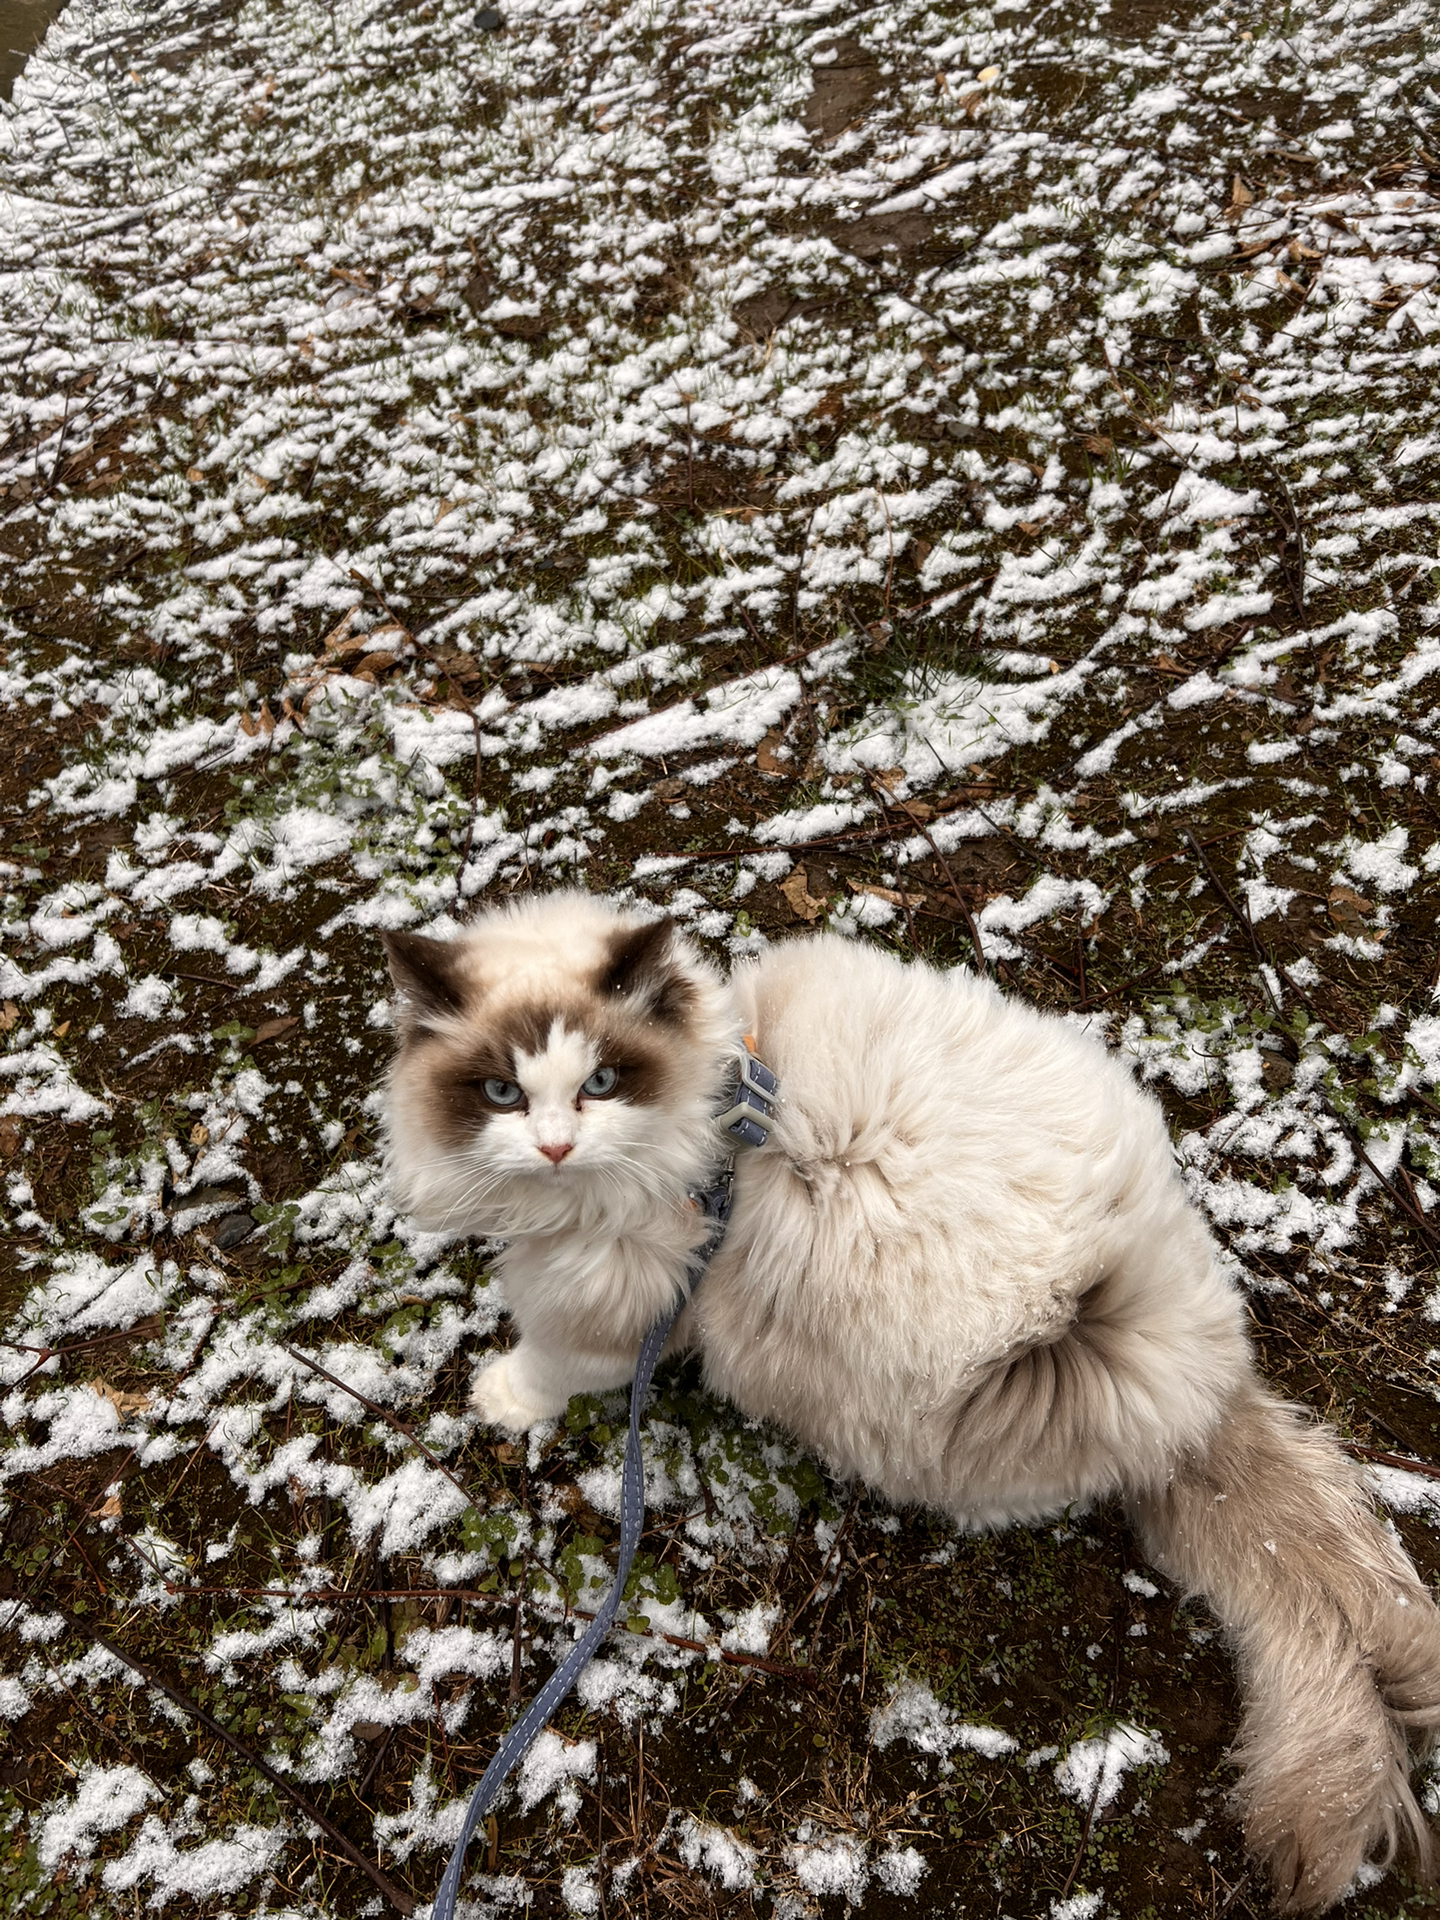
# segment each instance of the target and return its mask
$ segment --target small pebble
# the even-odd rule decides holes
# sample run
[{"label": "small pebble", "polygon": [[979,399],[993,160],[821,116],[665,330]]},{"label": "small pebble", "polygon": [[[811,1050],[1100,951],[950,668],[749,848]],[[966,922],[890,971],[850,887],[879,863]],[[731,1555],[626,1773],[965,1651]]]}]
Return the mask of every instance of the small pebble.
[{"label": "small pebble", "polygon": [[236,1213],[222,1217],[213,1233],[214,1244],[221,1250],[227,1250],[237,1246],[249,1237],[255,1230],[257,1223],[249,1213]]},{"label": "small pebble", "polygon": [[484,32],[496,32],[503,26],[503,19],[501,13],[493,7],[484,7],[479,10],[475,17],[475,24],[478,29]]}]

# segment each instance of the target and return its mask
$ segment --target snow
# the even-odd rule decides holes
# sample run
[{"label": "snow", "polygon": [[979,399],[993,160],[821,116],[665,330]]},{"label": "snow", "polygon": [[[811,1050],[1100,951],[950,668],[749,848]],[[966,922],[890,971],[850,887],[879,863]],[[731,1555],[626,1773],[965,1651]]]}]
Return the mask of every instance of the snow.
[{"label": "snow", "polygon": [[154,1783],[132,1766],[108,1767],[87,1763],[81,1767],[72,1799],[43,1815],[36,1839],[37,1860],[49,1875],[70,1855],[88,1856],[93,1850],[95,1838],[122,1829],[160,1793]]},{"label": "snow", "polygon": [[1055,1769],[1055,1781],[1061,1792],[1087,1809],[1093,1806],[1097,1814],[1111,1806],[1119,1794],[1126,1772],[1135,1767],[1167,1764],[1171,1755],[1157,1736],[1129,1724],[1119,1724],[1101,1737],[1075,1742]]},{"label": "snow", "polygon": [[1019,1744],[1013,1737],[993,1727],[970,1725],[959,1720],[923,1682],[901,1681],[883,1705],[872,1713],[870,1724],[870,1742],[882,1751],[896,1741],[904,1741],[922,1753],[947,1755],[958,1747],[994,1759],[1016,1752]]},{"label": "snow", "polygon": [[[828,893],[817,922],[908,954],[911,931],[968,964],[939,850],[1013,991],[1065,993],[1079,946],[1110,989],[1073,1016],[1188,1104],[1175,1151],[1223,1255],[1254,1286],[1271,1259],[1314,1311],[1363,1312],[1350,1261],[1370,1256],[1382,1197],[1329,1105],[1333,1088],[1360,1104],[1371,1161],[1433,1211],[1440,1139],[1422,1092],[1440,1087],[1440,1012],[1404,975],[1434,931],[1436,214],[1423,173],[1385,180],[1429,84],[1421,52],[1376,53],[1363,11],[1240,38],[1223,8],[1140,45],[1099,15],[1077,37],[1044,10],[945,21],[891,0],[845,25],[882,60],[885,107],[833,141],[804,122],[811,67],[832,64],[834,21],[738,1],[507,7],[504,32],[477,35],[473,6],[297,0],[200,24],[183,0],[72,0],[0,112],[0,702],[22,754],[41,747],[0,865],[0,1149],[19,1283],[1,1377],[5,1479],[68,1469],[110,1475],[110,1459],[224,1474],[239,1510],[193,1541],[120,1482],[103,1537],[119,1616],[181,1616],[161,1574],[234,1580],[274,1546],[273,1585],[195,1626],[194,1672],[311,1703],[265,1738],[300,1778],[348,1780],[358,1722],[483,1742],[508,1708],[516,1559],[536,1581],[521,1638],[527,1689],[577,1625],[547,1586],[575,1529],[569,1510],[495,1498],[493,1456],[452,1388],[494,1342],[504,1308],[483,1253],[419,1232],[390,1206],[376,1152],[374,1093],[391,1020],[373,936],[381,928],[453,929],[473,906],[524,887],[603,876],[677,918],[717,957],[754,950],[776,929],[760,906],[802,861]],[[565,1829],[605,1739],[670,1733],[722,1650],[784,1659],[785,1605],[764,1584],[807,1510],[808,1462],[720,1410],[700,1437],[657,1420],[649,1492],[679,1597],[641,1596],[651,1635],[615,1633],[581,1684],[585,1739],[549,1731],[514,1802]],[[93,1765],[28,1820],[43,1864],[97,1858],[92,1877],[128,1906],[270,1899],[308,1843],[283,1823],[260,1831],[234,1797],[229,1761],[163,1792],[128,1766]],[[723,1894],[926,1899],[921,1849],[875,1831],[677,1800],[667,1846]],[[1006,1766],[1040,1735],[955,1671],[871,1663],[861,1740],[906,1775]],[[489,1581],[466,1624],[408,1623],[398,1669],[327,1652],[333,1621],[304,1595],[371,1562],[400,1581]],[[1287,982],[1326,1005],[1342,978],[1358,1010],[1328,1033],[1273,972],[1298,1057],[1287,1080],[1247,947],[1176,836],[1192,829],[1277,952],[1309,929]],[[373,1822],[373,1840],[427,1879],[460,1816],[440,1761]],[[1322,123],[1310,168],[1231,115],[1226,100],[1276,82],[1271,55],[1305,79]],[[1126,1727],[1069,1746],[1056,1780],[1083,1810],[1178,1730]],[[29,1613],[0,1708],[26,1740],[59,1689],[61,1626]],[[1440,1311],[1418,1244],[1369,1261],[1377,1310],[1413,1345],[1414,1323]],[[525,1468],[538,1488],[561,1462],[591,1512],[618,1509],[618,1435],[577,1452],[562,1431]],[[152,1325],[123,1352],[147,1382],[147,1405],[94,1388],[111,1357],[43,1360],[44,1346]],[[477,1500],[280,1340],[417,1427]],[[1157,972],[1132,980],[1125,954],[1156,921],[1192,915]],[[935,244],[851,251],[855,222],[924,222]],[[1440,1523],[1425,1476],[1376,1466],[1379,1496]],[[231,1259],[205,1237],[230,1210],[267,1213],[264,1235]],[[1085,71],[1075,119],[1032,88],[1033,75]],[[526,1878],[476,1870],[482,1910],[514,1909]],[[263,1155],[295,1151],[310,1171],[276,1203]],[[599,1868],[563,1865],[571,1911],[600,1905]],[[65,1214],[46,1196],[63,1147],[79,1197]],[[65,1663],[65,1685],[115,1684],[103,1657]],[[1051,1903],[1056,1920],[1089,1920],[1105,1903],[1089,1891]],[[1281,533],[1292,509],[1304,533],[1303,595]],[[784,321],[752,326],[745,302],[794,296]],[[887,1538],[885,1515],[855,1522],[855,1554]],[[1383,23],[1399,36],[1427,23],[1413,4]]]}]

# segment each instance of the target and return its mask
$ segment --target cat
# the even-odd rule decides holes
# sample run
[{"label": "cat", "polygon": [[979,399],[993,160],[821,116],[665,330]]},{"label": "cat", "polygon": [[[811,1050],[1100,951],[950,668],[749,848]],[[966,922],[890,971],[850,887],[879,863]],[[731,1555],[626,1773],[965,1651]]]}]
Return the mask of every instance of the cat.
[{"label": "cat", "polygon": [[1150,1562],[1218,1615],[1236,1655],[1245,1694],[1234,1808],[1283,1912],[1319,1912],[1341,1899],[1366,1861],[1388,1866],[1402,1849],[1428,1873],[1433,1837],[1408,1783],[1408,1746],[1427,1752],[1440,1732],[1440,1613],[1330,1432],[1270,1394],[1255,1369],[1241,1297],[1177,1175],[1160,1106],[1100,1044],[1066,1021],[1031,1009],[967,970],[940,971],[833,933],[776,943],[723,977],[670,923],[570,890],[484,912],[455,939],[384,936],[401,1010],[387,1097],[388,1159],[397,1202],[426,1227],[505,1238],[499,1265],[519,1341],[480,1370],[472,1401],[487,1421],[516,1433],[562,1413],[572,1395],[626,1384],[643,1333],[672,1303],[708,1226],[691,1202],[725,1152],[715,1125],[743,1033],[781,1080],[770,1143],[736,1160],[732,1223],[671,1344],[700,1352],[707,1386],[897,1503],[935,1507],[974,1529],[1034,1520],[1113,1496],[1124,1501]]}]

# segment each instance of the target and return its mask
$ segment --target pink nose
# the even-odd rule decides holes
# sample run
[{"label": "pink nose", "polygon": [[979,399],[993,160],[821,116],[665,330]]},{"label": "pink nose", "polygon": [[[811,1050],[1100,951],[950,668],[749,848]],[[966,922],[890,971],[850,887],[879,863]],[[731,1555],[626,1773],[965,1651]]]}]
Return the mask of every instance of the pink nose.
[{"label": "pink nose", "polygon": [[541,1144],[539,1149],[544,1156],[557,1165],[572,1152],[573,1143]]}]

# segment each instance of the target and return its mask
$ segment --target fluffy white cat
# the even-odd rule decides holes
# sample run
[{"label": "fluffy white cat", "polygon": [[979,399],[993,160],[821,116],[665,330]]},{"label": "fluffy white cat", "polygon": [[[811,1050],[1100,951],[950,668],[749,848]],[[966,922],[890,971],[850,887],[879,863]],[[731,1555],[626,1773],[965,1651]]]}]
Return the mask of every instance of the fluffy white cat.
[{"label": "fluffy white cat", "polygon": [[645,1330],[673,1302],[705,1227],[689,1200],[724,1155],[713,1121],[743,1033],[780,1077],[781,1103],[769,1145],[738,1158],[730,1229],[674,1339],[699,1349],[709,1386],[899,1503],[926,1503],[973,1527],[1031,1520],[1112,1495],[1125,1500],[1149,1557],[1183,1589],[1203,1595],[1227,1628],[1246,1692],[1236,1811],[1285,1911],[1319,1911],[1341,1898],[1365,1860],[1388,1864],[1402,1846],[1428,1870],[1433,1838],[1408,1784],[1409,1746],[1426,1752],[1440,1728],[1440,1613],[1329,1433],[1271,1395],[1257,1377],[1239,1297],[1177,1176],[1160,1107],[1100,1045],[961,970],[940,972],[831,935],[777,944],[724,979],[671,927],[574,891],[483,914],[454,942],[393,934],[385,940],[403,1009],[388,1102],[392,1175],[399,1202],[426,1226],[506,1238],[501,1266],[519,1341],[479,1373],[473,1402],[489,1421],[516,1431],[562,1412],[572,1394],[623,1385]]}]

